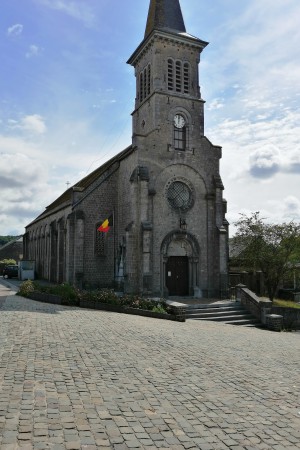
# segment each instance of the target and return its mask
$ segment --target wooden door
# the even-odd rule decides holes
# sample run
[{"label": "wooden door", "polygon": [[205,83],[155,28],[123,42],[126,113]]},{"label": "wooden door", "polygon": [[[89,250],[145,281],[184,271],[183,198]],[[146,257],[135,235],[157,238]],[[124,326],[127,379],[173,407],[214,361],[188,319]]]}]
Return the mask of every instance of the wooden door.
[{"label": "wooden door", "polygon": [[166,266],[166,285],[169,291],[169,295],[184,296],[189,294],[188,257],[184,256],[172,256],[168,258]]}]

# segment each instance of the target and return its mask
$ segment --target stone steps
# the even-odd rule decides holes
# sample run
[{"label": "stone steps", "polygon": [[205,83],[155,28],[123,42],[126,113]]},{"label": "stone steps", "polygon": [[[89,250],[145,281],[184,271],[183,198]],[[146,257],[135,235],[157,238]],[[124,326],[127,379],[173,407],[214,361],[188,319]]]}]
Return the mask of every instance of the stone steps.
[{"label": "stone steps", "polygon": [[187,305],[186,312],[186,319],[211,321],[227,323],[227,324],[249,326],[256,326],[260,325],[260,321],[257,319],[242,306],[238,302],[232,303],[223,304],[197,305]]}]

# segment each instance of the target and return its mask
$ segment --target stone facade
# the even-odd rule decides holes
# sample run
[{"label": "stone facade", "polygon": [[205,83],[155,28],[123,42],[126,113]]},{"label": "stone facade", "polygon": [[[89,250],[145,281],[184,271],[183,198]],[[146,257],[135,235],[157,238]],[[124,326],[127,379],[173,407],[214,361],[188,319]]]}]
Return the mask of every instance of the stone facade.
[{"label": "stone facade", "polygon": [[[223,198],[223,186],[219,171],[221,148],[211,144],[204,134],[204,103],[200,93],[198,74],[200,55],[207,43],[186,33],[178,0],[151,0],[145,38],[127,62],[135,68],[136,84],[136,100],[133,115],[133,136],[132,145],[68,190],[31,224],[27,227],[25,237],[25,258],[36,260],[37,271],[41,277],[59,282],[65,281],[81,286],[112,286],[116,284],[127,292],[159,296],[179,295],[211,297],[226,293],[228,286],[228,224],[225,218],[226,202]],[[108,216],[113,216],[113,226],[108,233],[101,233],[96,229]],[[160,8],[167,8],[174,13],[169,22],[165,24],[154,11],[161,12]]]}]

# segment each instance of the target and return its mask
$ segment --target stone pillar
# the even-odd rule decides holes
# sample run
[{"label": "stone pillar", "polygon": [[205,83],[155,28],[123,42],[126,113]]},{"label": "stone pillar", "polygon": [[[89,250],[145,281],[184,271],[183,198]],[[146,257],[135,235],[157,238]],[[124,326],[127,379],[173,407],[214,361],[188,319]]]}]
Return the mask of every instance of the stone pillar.
[{"label": "stone pillar", "polygon": [[56,221],[53,221],[50,225],[50,270],[49,277],[50,281],[57,282],[57,226]]},{"label": "stone pillar", "polygon": [[85,224],[84,213],[81,211],[75,211],[75,219],[74,242],[74,274],[75,276],[74,283],[80,290],[83,286],[84,274],[84,248],[85,228]]},{"label": "stone pillar", "polygon": [[51,236],[48,226],[45,232],[45,256],[46,254],[45,263],[45,277],[48,281],[50,279],[50,275],[51,257]]},{"label": "stone pillar", "polygon": [[126,257],[124,271],[124,293],[134,293],[136,285],[136,276],[135,272],[136,262],[134,257],[135,255],[135,235],[134,230],[135,232],[134,222],[131,222],[126,228],[126,235],[125,239],[126,251]]},{"label": "stone pillar", "polygon": [[282,331],[283,327],[283,316],[274,314],[269,314],[267,315],[266,316],[266,326],[271,330],[279,332]]},{"label": "stone pillar", "polygon": [[203,290],[204,290],[204,297],[210,298],[215,295],[216,283],[215,277],[216,275],[215,265],[216,251],[218,250],[216,242],[216,225],[215,202],[215,194],[206,194],[207,206],[207,229],[206,256],[207,260],[206,267],[206,275],[207,283]]},{"label": "stone pillar", "polygon": [[147,222],[142,223],[143,237],[143,294],[150,294],[152,291],[152,259],[151,255],[152,243],[152,225]]},{"label": "stone pillar", "polygon": [[151,263],[151,254],[152,226],[149,222],[149,196],[148,192],[149,176],[148,168],[143,166],[136,166],[129,180],[133,183],[133,197],[132,202],[136,208],[134,212],[134,222],[131,228],[131,232],[129,236],[131,245],[127,247],[129,251],[128,255],[127,276],[128,274],[127,285],[131,292],[142,293],[149,290],[152,286],[152,282],[149,278],[152,272]]},{"label": "stone pillar", "polygon": [[58,223],[58,282],[62,284],[65,280],[65,236],[64,221],[62,218]]},{"label": "stone pillar", "polygon": [[74,283],[74,240],[74,213],[73,213],[68,216],[67,220],[66,229],[66,256],[65,269],[66,267],[65,278],[67,283],[72,284]]},{"label": "stone pillar", "polygon": [[228,234],[226,228],[223,226],[219,228],[219,251],[220,259],[219,257],[220,263],[220,298],[228,298],[229,294],[229,290],[228,259]]}]

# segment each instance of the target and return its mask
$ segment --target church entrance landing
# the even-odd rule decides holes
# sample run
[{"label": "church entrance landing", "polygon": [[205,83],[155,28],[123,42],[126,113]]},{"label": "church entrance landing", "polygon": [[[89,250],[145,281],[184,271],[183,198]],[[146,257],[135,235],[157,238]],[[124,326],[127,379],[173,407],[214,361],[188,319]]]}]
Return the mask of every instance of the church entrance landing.
[{"label": "church entrance landing", "polygon": [[181,296],[185,296],[189,294],[189,280],[188,265],[189,265],[187,256],[170,256],[166,264],[166,285],[170,295]]}]

